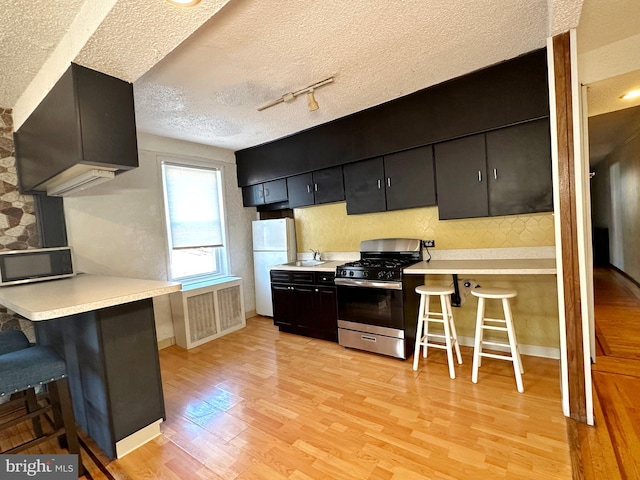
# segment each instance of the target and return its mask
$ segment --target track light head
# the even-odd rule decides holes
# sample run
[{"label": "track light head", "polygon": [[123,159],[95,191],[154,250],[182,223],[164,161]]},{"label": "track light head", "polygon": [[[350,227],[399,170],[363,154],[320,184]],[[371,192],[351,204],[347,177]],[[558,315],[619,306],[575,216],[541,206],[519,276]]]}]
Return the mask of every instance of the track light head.
[{"label": "track light head", "polygon": [[308,105],[310,110],[313,111],[318,110],[319,106],[314,96],[314,90],[312,89],[308,91],[307,95]]}]

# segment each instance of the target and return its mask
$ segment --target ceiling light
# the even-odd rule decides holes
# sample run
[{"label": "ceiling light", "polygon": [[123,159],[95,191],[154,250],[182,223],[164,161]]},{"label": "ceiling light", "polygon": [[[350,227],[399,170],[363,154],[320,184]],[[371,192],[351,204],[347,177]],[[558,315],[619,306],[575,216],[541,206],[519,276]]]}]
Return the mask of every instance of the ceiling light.
[{"label": "ceiling light", "polygon": [[259,112],[280,103],[286,102],[288,103],[292,101],[298,96],[307,92],[308,107],[312,111],[318,110],[319,106],[314,96],[314,90],[320,87],[328,84],[334,82],[334,77],[332,76],[328,78],[309,86],[294,92],[286,93],[281,97],[262,106],[257,108]]},{"label": "ceiling light", "polygon": [[166,0],[170,3],[174,5],[185,7],[189,7],[197,5],[202,0]]},{"label": "ceiling light", "polygon": [[313,111],[318,110],[319,106],[314,96],[314,90],[312,89],[307,93],[308,101],[308,105],[310,110]]},{"label": "ceiling light", "polygon": [[636,90],[633,90],[628,92],[622,96],[620,98],[624,100],[627,100],[635,98],[640,97],[640,89]]}]

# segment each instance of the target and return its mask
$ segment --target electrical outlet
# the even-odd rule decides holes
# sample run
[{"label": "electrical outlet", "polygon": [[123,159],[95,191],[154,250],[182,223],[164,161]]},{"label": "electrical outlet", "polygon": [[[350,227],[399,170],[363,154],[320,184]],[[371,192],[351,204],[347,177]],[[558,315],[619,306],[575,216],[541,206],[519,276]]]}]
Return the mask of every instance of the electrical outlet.
[{"label": "electrical outlet", "polygon": [[426,248],[435,248],[435,240],[423,240],[423,246]]}]

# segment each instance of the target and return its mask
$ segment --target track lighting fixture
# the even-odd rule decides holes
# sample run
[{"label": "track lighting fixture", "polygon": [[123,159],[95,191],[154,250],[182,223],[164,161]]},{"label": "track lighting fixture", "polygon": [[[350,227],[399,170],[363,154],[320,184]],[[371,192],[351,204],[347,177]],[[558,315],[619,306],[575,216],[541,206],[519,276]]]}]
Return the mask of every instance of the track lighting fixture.
[{"label": "track lighting fixture", "polygon": [[313,111],[317,110],[319,106],[315,98],[314,93],[315,89],[333,82],[335,78],[332,76],[328,78],[309,86],[294,92],[286,93],[281,97],[262,106],[257,108],[258,112],[278,104],[285,102],[287,103],[293,101],[298,96],[305,93],[307,94],[308,105],[310,110]]}]

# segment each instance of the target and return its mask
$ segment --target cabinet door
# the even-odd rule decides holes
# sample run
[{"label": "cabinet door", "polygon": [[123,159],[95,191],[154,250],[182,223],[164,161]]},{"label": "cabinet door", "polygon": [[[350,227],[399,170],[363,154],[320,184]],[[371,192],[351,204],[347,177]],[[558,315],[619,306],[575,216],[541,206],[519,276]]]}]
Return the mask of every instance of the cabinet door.
[{"label": "cabinet door", "polygon": [[343,175],[343,166],[334,167],[320,170],[313,172],[313,187],[315,195],[315,204],[319,204],[343,201],[345,198]]},{"label": "cabinet door", "polygon": [[386,207],[384,184],[384,175],[383,158],[380,157],[372,159],[345,165],[343,170],[344,174],[344,179],[347,214],[355,214],[385,211]]},{"label": "cabinet door", "polygon": [[313,308],[314,288],[312,285],[294,285],[292,302],[293,306],[293,323],[296,328],[296,333],[307,336],[312,336],[311,334],[314,327],[314,319],[315,313]]},{"label": "cabinet door", "polygon": [[434,145],[434,152],[436,168],[437,200],[440,219],[451,219],[488,216],[488,194],[486,177],[485,134],[479,134]]},{"label": "cabinet door", "polygon": [[288,192],[289,208],[293,208],[311,205],[314,205],[314,186],[311,172],[306,174],[298,175],[286,178]]},{"label": "cabinet door", "polygon": [[259,184],[242,188],[243,206],[247,207],[250,206],[254,206],[264,204],[263,184]]},{"label": "cabinet door", "polygon": [[486,133],[486,141],[489,189],[489,212],[491,216],[549,211],[553,211],[550,133],[548,119],[542,119]]},{"label": "cabinet door", "polygon": [[272,285],[273,318],[274,322],[274,325],[287,327],[291,327],[293,324],[293,310],[291,301],[292,297],[292,290],[289,285],[273,284]]},{"label": "cabinet door", "polygon": [[288,197],[287,192],[287,185],[285,179],[281,179],[263,183],[264,191],[264,203],[271,203],[287,201]]},{"label": "cabinet door", "polygon": [[323,286],[316,286],[314,290],[314,297],[313,310],[314,314],[313,327],[315,331],[311,336],[337,342],[337,295],[335,287]]},{"label": "cabinet door", "polygon": [[436,204],[434,171],[432,146],[427,146],[390,155],[384,156],[384,166],[386,190],[386,210],[394,210],[418,207]]}]

